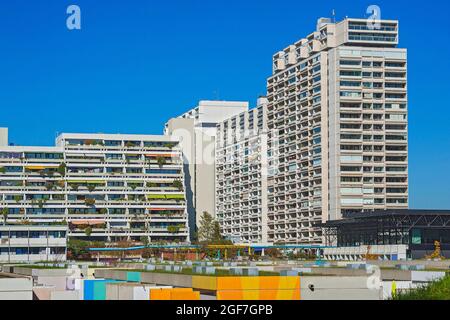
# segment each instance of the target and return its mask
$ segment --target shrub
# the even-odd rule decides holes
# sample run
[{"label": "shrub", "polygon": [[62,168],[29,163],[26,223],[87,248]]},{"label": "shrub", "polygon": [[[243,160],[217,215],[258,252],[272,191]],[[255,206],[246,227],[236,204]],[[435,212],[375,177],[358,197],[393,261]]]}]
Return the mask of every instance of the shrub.
[{"label": "shrub", "polygon": [[175,180],[173,183],[173,187],[181,191],[183,188],[183,183],[179,180]]},{"label": "shrub", "polygon": [[162,167],[165,163],[166,165],[166,161],[165,157],[159,156],[157,158],[157,162],[160,167]]},{"label": "shrub", "polygon": [[87,198],[85,199],[85,203],[87,206],[91,206],[95,205],[96,201],[95,199],[91,198]]},{"label": "shrub", "polygon": [[450,300],[450,276],[448,273],[446,277],[438,281],[433,282],[426,286],[421,287],[397,294],[393,299],[396,300]]},{"label": "shrub", "polygon": [[57,171],[61,176],[65,176],[66,174],[66,164],[64,163],[62,163],[58,166]]}]

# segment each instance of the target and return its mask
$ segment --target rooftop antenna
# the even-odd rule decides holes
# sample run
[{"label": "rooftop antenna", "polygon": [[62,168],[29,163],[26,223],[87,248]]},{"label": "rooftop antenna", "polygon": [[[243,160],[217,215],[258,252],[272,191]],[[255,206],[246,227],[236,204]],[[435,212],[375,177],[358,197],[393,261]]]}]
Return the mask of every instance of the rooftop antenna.
[{"label": "rooftop antenna", "polygon": [[332,11],[332,17],[333,23],[336,23],[336,13],[334,8]]}]

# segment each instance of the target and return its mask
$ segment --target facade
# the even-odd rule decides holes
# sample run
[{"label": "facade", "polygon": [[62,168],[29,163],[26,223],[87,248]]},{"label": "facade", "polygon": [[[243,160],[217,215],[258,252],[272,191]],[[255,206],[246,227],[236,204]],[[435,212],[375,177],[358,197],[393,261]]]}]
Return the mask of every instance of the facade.
[{"label": "facade", "polygon": [[195,227],[199,222],[202,214],[205,210],[215,217],[215,146],[216,128],[217,124],[230,117],[248,110],[248,102],[230,101],[200,101],[197,106],[180,116],[169,120],[166,124],[164,131],[166,135],[180,137],[180,143],[183,154],[184,166],[186,177],[186,185],[187,203],[191,233],[194,234]]},{"label": "facade", "polygon": [[47,225],[37,225],[33,226],[27,225],[7,225],[5,226],[0,226],[0,263],[32,262],[43,261],[66,261],[67,233],[67,225],[55,225],[51,226]]},{"label": "facade", "polygon": [[134,135],[82,134],[62,134],[57,138],[55,147],[24,147],[18,146],[0,147],[0,207],[6,215],[6,224],[28,223],[32,225],[69,224],[68,236],[72,238],[106,241],[132,240],[137,241],[172,241],[188,242],[187,215],[185,202],[183,169],[178,139],[164,136]]},{"label": "facade", "polygon": [[398,49],[398,21],[382,20],[380,26],[373,30],[369,21],[360,19],[347,19],[334,24],[329,19],[319,19],[316,31],[273,55],[273,74],[267,81],[268,113],[268,130],[277,130],[279,137],[279,146],[268,145],[270,154],[279,160],[279,169],[268,179],[269,199],[268,225],[269,229],[268,242],[280,243],[319,244],[324,240],[318,223],[342,218],[352,213],[388,209],[403,209],[408,207],[408,153],[407,130],[407,62],[406,49]]},{"label": "facade", "polygon": [[226,119],[217,126],[216,151],[216,183],[215,187],[216,193],[216,215],[221,226],[222,234],[236,243],[263,244],[267,243],[268,228],[267,223],[267,177],[268,173],[267,162],[267,115],[266,110],[267,98],[259,98],[257,107]]}]

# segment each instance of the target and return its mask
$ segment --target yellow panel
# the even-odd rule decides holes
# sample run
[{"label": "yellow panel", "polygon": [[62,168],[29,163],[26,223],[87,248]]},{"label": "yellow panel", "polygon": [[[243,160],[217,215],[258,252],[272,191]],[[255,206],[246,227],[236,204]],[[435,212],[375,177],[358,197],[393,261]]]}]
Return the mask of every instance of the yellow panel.
[{"label": "yellow panel", "polygon": [[245,290],[258,290],[260,289],[261,277],[241,277],[242,289]]},{"label": "yellow panel", "polygon": [[300,289],[300,277],[296,276],[280,277],[282,276],[275,276],[271,277],[261,277],[261,284],[260,289],[275,290],[282,289],[286,289],[290,290],[295,289]]},{"label": "yellow panel", "polygon": [[199,276],[192,276],[192,284],[193,288],[213,291],[217,290],[217,277]]},{"label": "yellow panel", "polygon": [[261,299],[260,298],[260,290],[242,290],[243,300],[253,300],[253,301]]}]

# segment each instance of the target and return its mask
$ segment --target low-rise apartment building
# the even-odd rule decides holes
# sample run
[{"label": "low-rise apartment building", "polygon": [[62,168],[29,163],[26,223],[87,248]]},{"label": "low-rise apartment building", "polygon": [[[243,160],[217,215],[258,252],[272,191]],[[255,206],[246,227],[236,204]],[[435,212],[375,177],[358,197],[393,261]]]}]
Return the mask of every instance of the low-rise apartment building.
[{"label": "low-rise apartment building", "polygon": [[0,263],[32,262],[45,261],[66,261],[67,243],[67,225],[18,225],[0,225]]}]

